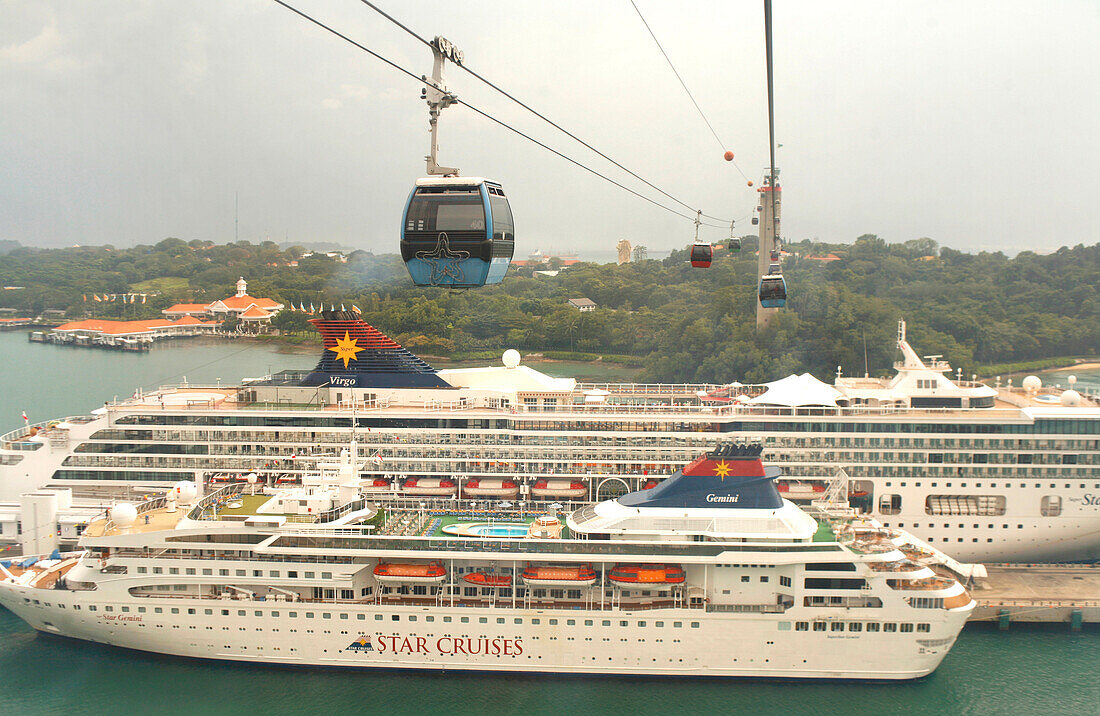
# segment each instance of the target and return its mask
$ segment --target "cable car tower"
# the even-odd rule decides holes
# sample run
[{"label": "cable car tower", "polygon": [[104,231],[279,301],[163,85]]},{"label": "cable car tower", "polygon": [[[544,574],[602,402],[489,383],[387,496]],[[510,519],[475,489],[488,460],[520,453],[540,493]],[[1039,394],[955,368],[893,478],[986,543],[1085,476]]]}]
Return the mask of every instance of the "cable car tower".
[{"label": "cable car tower", "polygon": [[757,303],[756,322],[758,330],[766,328],[780,306],[784,305],[786,297],[786,285],[779,266],[781,201],[782,190],[779,180],[779,168],[766,169],[762,184],[758,189],[759,201],[757,209],[760,214],[759,231],[758,274],[760,278],[760,299]]}]

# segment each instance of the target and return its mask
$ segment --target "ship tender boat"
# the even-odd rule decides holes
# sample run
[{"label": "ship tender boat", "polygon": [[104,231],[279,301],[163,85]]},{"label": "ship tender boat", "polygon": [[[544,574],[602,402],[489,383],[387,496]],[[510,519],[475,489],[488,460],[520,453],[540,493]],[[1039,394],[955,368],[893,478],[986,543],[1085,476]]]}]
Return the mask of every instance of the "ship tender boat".
[{"label": "ship tender boat", "polygon": [[686,573],[679,565],[665,564],[623,564],[614,566],[608,576],[608,580],[614,584],[621,586],[634,586],[672,584],[681,584],[686,581]]},{"label": "ship tender boat", "polygon": [[[530,487],[520,500],[552,502],[610,499],[666,477],[725,435],[758,436],[784,466],[787,484],[829,482],[840,466],[848,476],[853,504],[888,525],[915,529],[921,539],[965,561],[1083,561],[1100,559],[1100,407],[1094,399],[1064,387],[986,385],[961,375],[939,356],[920,357],[906,340],[904,323],[898,324],[896,372],[889,378],[836,376],[831,384],[805,373],[762,384],[590,384],[544,375],[512,356],[502,365],[437,371],[352,312],[326,311],[312,321],[323,336],[324,354],[313,371],[286,371],[233,386],[174,385],[115,401],[93,412],[20,428],[0,437],[0,546],[17,544],[27,554],[73,549],[88,518],[138,488],[165,490],[180,481],[222,486],[255,472],[267,485],[284,476],[301,476],[314,469],[318,454],[335,454],[357,439],[375,459],[364,462],[360,478],[405,481],[501,480]],[[400,500],[415,493],[379,489],[372,499]],[[19,530],[18,523],[58,523],[61,530]],[[336,357],[340,344],[363,349],[346,362]],[[417,497],[452,497],[446,487]]]},{"label": "ship tender boat", "polygon": [[585,497],[588,491],[586,484],[580,480],[539,479],[530,487],[531,495],[542,498],[563,498],[576,499]]},{"label": "ship tender boat", "polygon": [[796,481],[778,481],[777,486],[778,492],[787,499],[798,500],[814,499],[821,496],[826,490],[825,485],[818,483],[807,483]]},{"label": "ship tender boat", "polygon": [[374,578],[381,583],[435,584],[444,581],[447,575],[445,567],[439,562],[432,562],[427,564],[394,562],[379,562],[372,571]]},{"label": "ship tender boat", "polygon": [[456,494],[457,488],[455,480],[431,478],[411,478],[406,480],[402,484],[401,489],[406,495],[423,496],[448,496]]},{"label": "ship tender boat", "polygon": [[462,579],[469,584],[484,587],[510,587],[512,584],[512,578],[507,575],[497,574],[485,571],[479,571],[464,574]]},{"label": "ship tender boat", "polygon": [[[300,489],[231,484],[200,497],[181,487],[182,508],[164,498],[116,506],[88,524],[78,550],[0,564],[0,603],[38,631],[153,653],[294,666],[529,672],[899,680],[925,676],[941,664],[975,605],[962,585],[944,571],[945,554],[924,550],[934,561],[913,562],[901,548],[918,543],[901,531],[839,509],[816,519],[779,495],[774,483],[782,471],[760,463],[761,446],[726,443],[699,457],[655,488],[580,507],[568,515],[569,539],[537,540],[519,536],[487,540],[427,533],[423,536],[395,533],[418,511],[382,510],[364,497],[354,445],[334,469],[306,476]],[[220,507],[228,502],[243,504],[230,514]]]},{"label": "ship tender boat", "polygon": [[582,565],[578,566],[528,566],[522,573],[522,579],[528,586],[559,587],[591,586],[597,581],[597,575],[590,565]]},{"label": "ship tender boat", "polygon": [[519,494],[519,488],[515,481],[489,478],[483,479],[474,478],[467,481],[463,488],[463,493],[468,496],[477,497],[514,498]]}]

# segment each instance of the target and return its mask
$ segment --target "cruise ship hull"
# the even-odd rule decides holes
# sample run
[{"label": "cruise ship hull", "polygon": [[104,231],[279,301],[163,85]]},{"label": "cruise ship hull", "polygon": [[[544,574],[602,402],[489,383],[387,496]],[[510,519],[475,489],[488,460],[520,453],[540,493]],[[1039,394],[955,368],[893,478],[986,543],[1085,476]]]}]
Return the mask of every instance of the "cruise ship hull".
[{"label": "cruise ship hull", "polygon": [[[46,607],[42,591],[0,584],[0,602],[39,632],[171,656],[310,667],[655,676],[889,680],[904,680],[925,677],[939,666],[969,614],[970,608],[944,612],[928,633],[876,633],[840,631],[793,631],[798,619],[846,623],[861,621],[850,611],[796,615],[712,615],[697,609],[644,610],[635,612],[571,610],[566,614],[534,610],[287,603],[277,605],[220,601],[213,612],[229,609],[228,616],[204,616],[209,600],[150,599],[145,615],[124,614],[87,611],[93,601],[63,590],[45,593],[52,606]],[[911,650],[897,649],[900,640],[911,642]],[[567,621],[594,625],[563,628]],[[82,603],[81,617],[72,607]]]}]

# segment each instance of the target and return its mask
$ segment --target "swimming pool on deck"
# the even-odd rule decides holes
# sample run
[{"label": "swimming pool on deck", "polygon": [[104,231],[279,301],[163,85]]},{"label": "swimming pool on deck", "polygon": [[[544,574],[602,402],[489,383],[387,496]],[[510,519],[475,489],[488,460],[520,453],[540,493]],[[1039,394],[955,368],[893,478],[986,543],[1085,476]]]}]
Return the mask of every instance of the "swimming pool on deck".
[{"label": "swimming pool on deck", "polygon": [[528,534],[529,527],[528,523],[511,523],[507,522],[497,523],[457,523],[444,526],[441,531],[446,534],[470,537],[522,537]]}]

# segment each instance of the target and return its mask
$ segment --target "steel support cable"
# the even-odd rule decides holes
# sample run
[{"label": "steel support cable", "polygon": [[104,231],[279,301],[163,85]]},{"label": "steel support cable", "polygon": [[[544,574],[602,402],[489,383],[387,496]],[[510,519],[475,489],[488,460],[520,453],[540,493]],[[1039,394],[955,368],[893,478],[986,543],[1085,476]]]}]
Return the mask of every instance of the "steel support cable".
[{"label": "steel support cable", "polygon": [[[459,99],[457,103],[464,105],[476,113],[586,171],[650,203],[671,213],[693,222],[696,218],[676,210],[640,193],[551,147],[472,105]],[[281,0],[272,0],[292,12],[394,68],[426,86],[430,86],[426,79],[410,71],[316,19]],[[726,229],[723,225],[702,223],[711,228]]]},{"label": "steel support cable", "polygon": [[[463,64],[456,63],[458,67],[537,117],[615,166],[669,199],[692,212],[698,210],[647,180],[535,109],[472,69]],[[387,13],[370,0],[359,0],[417,40],[430,48],[433,44]],[[725,219],[704,213],[703,216],[718,221],[728,223],[729,219]]]},{"label": "steel support cable", "polygon": [[[656,45],[692,103],[723,151],[727,151],[728,147],[721,139],[693,95],[643,15],[634,0],[630,0],[631,4]],[[750,181],[735,160],[730,159],[732,163],[745,180]]]}]

